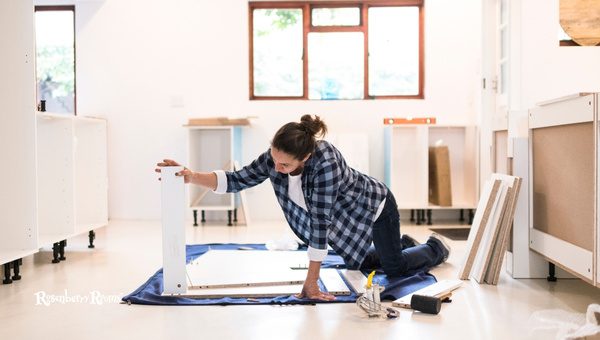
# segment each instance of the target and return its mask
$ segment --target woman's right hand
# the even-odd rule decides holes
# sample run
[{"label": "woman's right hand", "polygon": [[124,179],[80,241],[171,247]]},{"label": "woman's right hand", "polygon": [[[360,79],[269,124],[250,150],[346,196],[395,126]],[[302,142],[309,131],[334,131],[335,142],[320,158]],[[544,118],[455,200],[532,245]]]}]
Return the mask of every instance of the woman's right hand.
[{"label": "woman's right hand", "polygon": [[[185,183],[189,183],[191,182],[194,175],[194,174],[195,173],[186,167],[181,171],[176,173],[176,176],[182,176],[184,177],[184,181]],[[181,166],[179,163],[173,160],[168,159],[164,159],[163,162],[161,162],[157,163],[158,168],[155,169],[155,172],[160,173],[161,171],[160,167],[175,166]]]}]

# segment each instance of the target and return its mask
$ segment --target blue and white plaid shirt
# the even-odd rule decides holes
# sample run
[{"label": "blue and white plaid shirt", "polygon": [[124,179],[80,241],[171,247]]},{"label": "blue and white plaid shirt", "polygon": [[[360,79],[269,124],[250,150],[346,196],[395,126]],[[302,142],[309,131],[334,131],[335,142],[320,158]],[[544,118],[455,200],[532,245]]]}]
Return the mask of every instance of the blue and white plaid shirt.
[{"label": "blue and white plaid shirt", "polygon": [[302,175],[302,190],[308,210],[303,209],[291,200],[288,194],[288,175],[277,172],[269,149],[250,164],[235,172],[225,172],[227,180],[227,192],[237,192],[258,185],[268,178],[271,180],[277,199],[293,232],[310,247],[317,249],[326,249],[328,244],[341,256],[349,267],[357,269],[362,263],[372,242],[372,228],[378,208],[388,193],[387,187],[376,179],[361,173],[348,166],[340,152],[331,144],[325,141],[319,141],[316,149],[305,163]]}]

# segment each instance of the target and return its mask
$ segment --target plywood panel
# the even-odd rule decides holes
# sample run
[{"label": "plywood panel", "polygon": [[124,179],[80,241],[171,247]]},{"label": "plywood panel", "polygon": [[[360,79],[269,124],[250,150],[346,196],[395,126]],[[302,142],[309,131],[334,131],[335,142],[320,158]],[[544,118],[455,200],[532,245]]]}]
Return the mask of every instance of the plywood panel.
[{"label": "plywood panel", "polygon": [[481,195],[473,221],[467,242],[467,251],[459,272],[459,278],[463,280],[468,279],[482,238],[487,224],[495,204],[497,202],[501,184],[501,180],[491,180],[486,182]]},{"label": "plywood panel", "polygon": [[502,131],[494,131],[494,155],[493,172],[497,173],[508,174],[510,175],[508,168],[508,154],[507,149],[508,137],[508,133],[507,129]]},{"label": "plywood panel", "polygon": [[278,251],[274,252],[268,251],[211,250],[186,266],[191,288],[219,288],[249,286],[267,286],[291,284],[302,284],[306,277],[306,270],[293,270],[291,267],[307,268],[308,260],[305,252],[289,251]]},{"label": "plywood panel", "polygon": [[533,155],[533,228],[588,250],[592,251],[594,244],[594,188],[595,184],[594,165],[594,143],[593,122],[534,129],[532,131]]}]

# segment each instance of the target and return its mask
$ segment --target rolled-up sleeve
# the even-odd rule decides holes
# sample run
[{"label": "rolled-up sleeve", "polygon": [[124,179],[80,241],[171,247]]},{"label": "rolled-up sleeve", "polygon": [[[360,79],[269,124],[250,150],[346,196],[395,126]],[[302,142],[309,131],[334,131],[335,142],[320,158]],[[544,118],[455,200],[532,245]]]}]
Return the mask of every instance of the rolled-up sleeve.
[{"label": "rolled-up sleeve", "polygon": [[217,178],[217,186],[214,192],[218,194],[223,194],[227,192],[227,177],[224,170],[216,170],[216,171],[212,171],[216,174]]},{"label": "rolled-up sleeve", "polygon": [[307,252],[309,260],[312,261],[319,262],[323,262],[328,253],[328,249],[317,249],[309,246]]}]

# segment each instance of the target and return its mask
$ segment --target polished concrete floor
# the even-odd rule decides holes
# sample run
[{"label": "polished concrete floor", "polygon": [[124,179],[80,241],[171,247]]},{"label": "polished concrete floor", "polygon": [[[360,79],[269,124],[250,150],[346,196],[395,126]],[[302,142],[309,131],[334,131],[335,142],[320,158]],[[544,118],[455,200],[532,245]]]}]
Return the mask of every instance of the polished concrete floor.
[{"label": "polished concrete floor", "polygon": [[[444,304],[440,315],[427,315],[403,309],[399,318],[394,320],[369,318],[353,304],[320,304],[308,306],[187,306],[183,307],[127,305],[119,302],[120,298],[138,287],[161,266],[161,230],[159,221],[111,221],[108,227],[98,230],[95,250],[87,249],[87,237],[81,236],[68,240],[67,260],[58,264],[51,264],[52,252],[49,247],[23,260],[22,279],[9,285],[0,285],[0,339],[283,339],[552,339],[557,331],[551,327],[542,329],[540,316],[553,316],[547,326],[568,316],[581,316],[590,303],[600,303],[600,290],[576,279],[562,279],[552,284],[543,279],[516,280],[503,273],[498,286],[482,285],[467,280],[454,294],[452,303]],[[261,243],[282,238],[290,233],[283,222],[255,222],[249,227],[229,227],[213,224],[195,228],[187,226],[187,243],[231,242],[238,243]],[[466,241],[450,241],[453,251],[448,262],[434,269],[433,273],[438,279],[455,278],[465,250]],[[403,226],[402,231],[424,241],[431,232],[424,226]],[[63,303],[64,296],[71,300]]]}]

